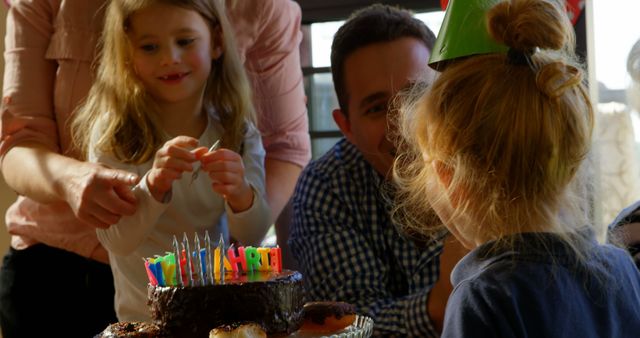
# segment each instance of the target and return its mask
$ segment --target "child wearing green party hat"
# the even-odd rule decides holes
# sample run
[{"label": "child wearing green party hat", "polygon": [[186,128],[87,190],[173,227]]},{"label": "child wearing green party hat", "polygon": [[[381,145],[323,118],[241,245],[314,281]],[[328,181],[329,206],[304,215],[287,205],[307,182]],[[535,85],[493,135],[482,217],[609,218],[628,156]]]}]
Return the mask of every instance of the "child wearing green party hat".
[{"label": "child wearing green party hat", "polygon": [[[410,214],[432,207],[449,231],[471,251],[454,268],[451,278],[454,289],[448,301],[442,337],[634,337],[640,333],[640,275],[625,250],[597,243],[585,214],[583,199],[575,194],[575,185],[583,183],[584,161],[590,148],[594,114],[583,79],[583,71],[575,61],[573,29],[562,7],[553,0],[469,1],[451,1],[431,59],[432,66],[443,71],[428,91],[405,104],[400,114],[399,129],[407,143],[407,153],[395,162],[394,177],[403,191],[401,209]],[[439,230],[415,223],[414,228],[427,232]],[[466,48],[477,42],[479,49]],[[420,219],[419,214],[403,220]]]}]

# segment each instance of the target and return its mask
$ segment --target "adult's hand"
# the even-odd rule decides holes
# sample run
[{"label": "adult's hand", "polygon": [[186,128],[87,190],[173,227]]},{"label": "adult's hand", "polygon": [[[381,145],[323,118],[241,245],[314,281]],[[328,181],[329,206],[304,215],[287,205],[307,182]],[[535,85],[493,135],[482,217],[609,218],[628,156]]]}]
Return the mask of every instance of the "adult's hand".
[{"label": "adult's hand", "polygon": [[138,182],[139,177],[132,173],[122,170],[108,168],[98,164],[79,161],[76,167],[68,170],[66,182],[61,183],[64,197],[76,216],[87,225],[99,228],[106,228],[118,222],[122,216],[131,215],[136,212],[137,202],[131,188]]},{"label": "adult's hand", "polygon": [[137,175],[125,171],[110,169],[100,165],[81,161],[58,153],[36,142],[27,142],[14,147],[7,151],[2,162],[2,173],[7,184],[19,194],[42,203],[55,203],[66,202],[81,221],[91,226],[103,228],[115,223],[124,215],[130,215],[136,211],[136,202],[130,189],[138,180]]}]

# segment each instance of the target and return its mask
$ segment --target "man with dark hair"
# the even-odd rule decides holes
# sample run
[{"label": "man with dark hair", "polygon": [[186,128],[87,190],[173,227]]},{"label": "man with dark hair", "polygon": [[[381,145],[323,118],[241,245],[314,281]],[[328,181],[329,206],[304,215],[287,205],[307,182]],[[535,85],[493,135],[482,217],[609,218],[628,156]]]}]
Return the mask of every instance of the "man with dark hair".
[{"label": "man with dark hair", "polygon": [[393,100],[398,92],[416,82],[432,78],[434,74],[426,65],[436,37],[424,24],[406,11],[384,5],[373,5],[357,12],[341,27],[334,37],[331,56],[333,78],[340,108],[333,111],[333,117],[345,137],[319,159],[309,164],[300,177],[293,198],[293,222],[289,242],[293,255],[305,277],[308,300],[338,300],[355,304],[358,313],[374,318],[376,335],[397,336],[436,337],[440,331],[447,299],[451,289],[449,278],[450,271],[463,252],[457,242],[442,239],[418,240],[401,232],[391,219],[392,199],[391,169],[397,148],[388,138],[389,119]]}]

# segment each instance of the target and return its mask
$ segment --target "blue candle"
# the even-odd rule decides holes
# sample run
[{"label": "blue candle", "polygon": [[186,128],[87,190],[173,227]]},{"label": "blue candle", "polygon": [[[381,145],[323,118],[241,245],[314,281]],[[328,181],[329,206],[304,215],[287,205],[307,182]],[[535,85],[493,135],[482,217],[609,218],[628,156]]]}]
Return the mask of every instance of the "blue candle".
[{"label": "blue candle", "polygon": [[206,249],[202,248],[201,250],[200,248],[200,255],[201,271],[202,285],[206,285],[207,272],[207,268],[205,263],[206,261]]},{"label": "blue candle", "polygon": [[155,275],[159,286],[166,286],[165,281],[163,274],[163,268],[162,270],[161,260],[157,260],[154,265],[155,267]]}]

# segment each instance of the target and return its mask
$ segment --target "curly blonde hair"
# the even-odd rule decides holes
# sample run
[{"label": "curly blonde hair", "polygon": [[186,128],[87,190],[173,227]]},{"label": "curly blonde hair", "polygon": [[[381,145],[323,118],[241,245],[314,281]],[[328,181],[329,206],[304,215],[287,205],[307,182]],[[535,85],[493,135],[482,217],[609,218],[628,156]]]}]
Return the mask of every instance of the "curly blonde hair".
[{"label": "curly blonde hair", "polygon": [[477,55],[456,60],[447,66],[431,86],[406,101],[399,115],[398,128],[404,142],[403,151],[394,165],[394,178],[400,187],[399,201],[393,216],[405,226],[427,233],[436,233],[442,226],[421,222],[429,208],[424,195],[433,194],[426,183],[435,175],[434,163],[444,167],[452,174],[450,182],[439,198],[447,199],[456,195],[456,216],[462,216],[475,221],[459,231],[482,242],[496,240],[496,245],[511,245],[515,239],[504,235],[528,232],[554,232],[564,237],[579,252],[580,243],[573,240],[574,235],[588,233],[584,200],[577,196],[572,186],[583,171],[583,161],[589,152],[594,119],[594,113],[583,79],[583,72],[573,53],[575,43],[573,29],[564,11],[555,2],[543,0],[514,0],[497,3],[487,14],[488,31],[494,39],[510,47],[512,52]]}]

